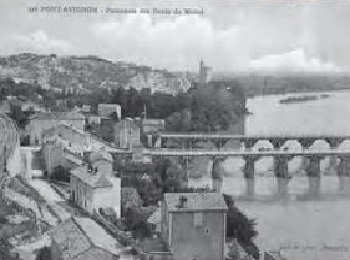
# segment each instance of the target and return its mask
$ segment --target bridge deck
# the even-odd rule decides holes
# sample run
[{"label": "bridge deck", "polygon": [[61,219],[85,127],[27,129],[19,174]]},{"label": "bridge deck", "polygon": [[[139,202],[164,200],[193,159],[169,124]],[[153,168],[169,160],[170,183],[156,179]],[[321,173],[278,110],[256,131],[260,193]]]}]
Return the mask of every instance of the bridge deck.
[{"label": "bridge deck", "polygon": [[237,139],[241,140],[248,139],[261,139],[259,140],[268,139],[301,139],[305,138],[318,139],[332,138],[343,139],[349,139],[350,135],[323,134],[317,134],[319,135],[314,134],[306,135],[308,134],[292,135],[244,135],[222,134],[214,134],[196,133],[192,134],[192,133],[162,133],[159,135],[161,138],[165,138],[198,139]]},{"label": "bridge deck", "polygon": [[217,155],[226,156],[244,156],[248,155],[265,156],[289,155],[294,156],[318,155],[322,156],[339,155],[345,155],[350,156],[350,149],[345,150],[333,149],[322,149],[324,150],[316,149],[294,150],[277,150],[265,151],[243,150],[232,149],[230,150],[225,150],[211,149],[206,150],[202,149],[198,150],[193,150],[171,149],[166,149],[146,149],[143,151],[143,155],[149,155],[172,156],[219,156]]}]

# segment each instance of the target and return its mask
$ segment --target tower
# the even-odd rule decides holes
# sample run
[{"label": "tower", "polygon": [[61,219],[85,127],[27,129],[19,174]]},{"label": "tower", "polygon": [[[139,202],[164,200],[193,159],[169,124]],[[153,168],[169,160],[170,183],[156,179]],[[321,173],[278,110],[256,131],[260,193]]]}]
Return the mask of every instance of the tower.
[{"label": "tower", "polygon": [[210,80],[210,73],[212,70],[212,68],[208,66],[205,66],[203,59],[202,59],[199,64],[199,84],[202,85],[206,83]]}]

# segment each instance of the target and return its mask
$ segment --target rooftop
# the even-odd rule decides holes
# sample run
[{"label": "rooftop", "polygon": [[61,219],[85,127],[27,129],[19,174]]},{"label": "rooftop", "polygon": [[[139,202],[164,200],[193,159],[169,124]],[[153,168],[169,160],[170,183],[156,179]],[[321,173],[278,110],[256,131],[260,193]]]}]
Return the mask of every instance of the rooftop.
[{"label": "rooftop", "polygon": [[116,259],[121,251],[121,248],[114,238],[110,236],[97,224],[92,220],[88,218],[70,218],[54,229],[51,234],[53,240],[57,245],[62,255],[62,260],[83,260],[94,260],[98,259],[103,260],[112,260]]},{"label": "rooftop", "polygon": [[120,107],[120,105],[118,104],[98,104],[98,108],[106,107],[111,108]]},{"label": "rooftop", "polygon": [[81,114],[77,112],[73,111],[74,112],[41,112],[37,113],[31,117],[31,119],[48,120],[69,120],[80,119],[84,119],[84,116]]},{"label": "rooftop", "polygon": [[[164,196],[164,201],[167,205],[168,211],[194,211],[215,210],[226,210],[228,209],[222,194],[214,193],[165,193]],[[184,199],[188,202],[182,207],[179,206],[182,199]]]},{"label": "rooftop", "polygon": [[107,177],[100,173],[99,172],[95,173],[94,171],[90,172],[88,172],[87,167],[83,166],[81,166],[71,171],[72,176],[76,177],[77,178],[88,185],[93,188],[101,188],[112,187],[113,185],[108,179]]},{"label": "rooftop", "polygon": [[101,160],[104,160],[108,162],[113,163],[113,159],[111,154],[106,151],[106,150],[102,148],[100,151],[91,153],[90,158],[91,163]]}]

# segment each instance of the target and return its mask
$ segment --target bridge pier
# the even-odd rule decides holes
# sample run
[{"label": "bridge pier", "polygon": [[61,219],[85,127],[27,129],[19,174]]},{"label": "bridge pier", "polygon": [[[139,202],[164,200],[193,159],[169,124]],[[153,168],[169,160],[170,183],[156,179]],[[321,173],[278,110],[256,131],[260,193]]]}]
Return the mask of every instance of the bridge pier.
[{"label": "bridge pier", "polygon": [[[302,147],[303,150],[308,149],[311,147],[316,140],[308,138],[301,138],[303,139],[299,139],[298,141]],[[301,160],[299,169],[302,171],[306,171],[306,167],[307,168],[309,163],[308,158],[303,156],[302,158],[301,156]]]},{"label": "bridge pier", "polygon": [[216,140],[212,141],[216,149],[220,149],[226,145],[226,143],[230,140],[228,139],[219,139],[221,140]]},{"label": "bridge pier", "polygon": [[243,156],[243,158],[245,160],[245,164],[243,169],[243,173],[246,181],[246,194],[249,196],[254,196],[255,192],[255,182],[254,178],[255,168],[255,160],[256,162],[259,158],[259,156],[253,155],[247,155]]},{"label": "bridge pier", "polygon": [[258,141],[259,140],[251,139],[245,139],[247,140],[243,140],[244,145],[245,149],[251,149]]},{"label": "bridge pier", "polygon": [[178,159],[178,161],[182,168],[182,174],[183,172],[182,178],[182,182],[181,184],[182,188],[188,188],[189,169],[189,166],[192,162],[193,158],[188,156],[180,156]]},{"label": "bridge pier", "polygon": [[323,157],[325,156],[315,155],[309,155],[307,157],[309,161],[308,166],[307,164],[306,172],[309,179],[309,194],[314,195],[319,195],[320,191],[320,161],[325,158]]},{"label": "bridge pier", "polygon": [[344,156],[339,156],[340,160],[337,169],[339,180],[339,190],[344,193],[349,193],[350,191],[350,156],[348,155],[342,155]]},{"label": "bridge pier", "polygon": [[163,137],[159,137],[160,139],[160,141],[156,142],[156,147],[158,148],[162,148],[166,145],[164,144],[169,140],[167,138]]},{"label": "bridge pier", "polygon": [[273,145],[273,146],[275,150],[277,150],[281,148],[286,142],[288,140],[284,139],[280,138],[282,139],[272,139],[268,141]]},{"label": "bridge pier", "polygon": [[[327,169],[330,173],[335,174],[337,170],[337,156],[331,155],[330,154],[329,160],[329,164],[327,168]],[[335,149],[339,148],[340,144],[346,139],[332,138],[328,137],[330,138],[325,138],[325,140],[329,145],[331,149]]]},{"label": "bridge pier", "polygon": [[212,172],[213,190],[216,192],[220,192],[222,187],[222,182],[223,178],[221,170],[221,163],[228,158],[220,156],[214,156],[212,159],[213,162],[212,167]]},{"label": "bridge pier", "polygon": [[274,172],[276,179],[277,177],[278,189],[278,194],[283,196],[287,196],[289,192],[288,189],[288,185],[290,177],[289,174],[288,162],[294,157],[290,155],[277,155],[275,156],[274,157]]},{"label": "bridge pier", "polygon": [[192,140],[188,140],[186,139],[182,141],[181,144],[181,148],[184,149],[192,149],[193,145],[193,144]]}]

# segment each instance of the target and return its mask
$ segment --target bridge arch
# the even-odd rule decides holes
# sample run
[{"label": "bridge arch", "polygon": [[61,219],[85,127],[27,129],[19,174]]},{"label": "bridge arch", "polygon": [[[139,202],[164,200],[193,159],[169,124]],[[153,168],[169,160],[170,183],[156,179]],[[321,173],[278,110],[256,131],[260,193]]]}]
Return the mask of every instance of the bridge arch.
[{"label": "bridge arch", "polygon": [[339,149],[342,150],[350,150],[350,140],[345,140],[339,145]]}]

